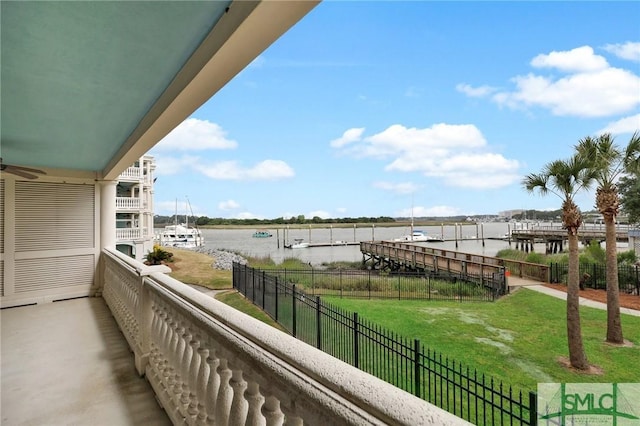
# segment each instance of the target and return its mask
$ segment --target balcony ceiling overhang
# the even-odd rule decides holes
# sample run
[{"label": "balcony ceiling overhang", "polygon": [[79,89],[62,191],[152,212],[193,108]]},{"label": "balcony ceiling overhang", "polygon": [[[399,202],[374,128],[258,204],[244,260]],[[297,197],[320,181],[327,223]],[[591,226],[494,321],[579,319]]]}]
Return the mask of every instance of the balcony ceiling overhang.
[{"label": "balcony ceiling overhang", "polygon": [[86,1],[82,2],[54,1],[41,2],[1,1],[1,112],[0,153],[5,163],[45,169],[53,174],[64,172],[90,173],[98,179],[113,179],[204,103],[274,41],[319,3],[312,1]]}]

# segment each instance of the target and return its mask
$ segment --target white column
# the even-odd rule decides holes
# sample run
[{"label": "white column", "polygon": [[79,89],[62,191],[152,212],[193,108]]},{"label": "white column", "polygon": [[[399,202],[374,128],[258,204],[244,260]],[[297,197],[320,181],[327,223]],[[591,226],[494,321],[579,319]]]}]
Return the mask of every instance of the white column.
[{"label": "white column", "polygon": [[101,181],[100,184],[101,189],[100,212],[100,248],[110,248],[115,249],[116,245],[116,181]]}]

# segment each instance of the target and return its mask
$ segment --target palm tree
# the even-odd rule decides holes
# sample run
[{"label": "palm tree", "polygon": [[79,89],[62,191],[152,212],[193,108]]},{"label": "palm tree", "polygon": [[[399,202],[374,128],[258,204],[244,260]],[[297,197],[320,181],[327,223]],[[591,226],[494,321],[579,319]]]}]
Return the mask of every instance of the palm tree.
[{"label": "palm tree", "polygon": [[554,194],[562,200],[562,220],[563,226],[567,231],[569,250],[569,261],[567,291],[567,333],[570,365],[576,369],[585,370],[589,367],[582,340],[579,307],[579,265],[578,242],[578,230],[582,223],[582,215],[574,200],[576,194],[580,191],[589,187],[593,180],[593,173],[584,157],[575,155],[568,160],[557,160],[545,165],[541,173],[527,175],[522,182],[527,191],[532,193],[537,190],[541,195]]},{"label": "palm tree", "polygon": [[614,143],[614,139],[608,132],[596,138],[588,137],[581,139],[576,147],[577,153],[590,163],[590,167],[595,174],[595,180],[598,185],[596,192],[596,207],[603,216],[605,225],[606,245],[607,323],[606,341],[615,344],[624,344],[620,314],[619,291],[616,239],[616,220],[620,207],[620,198],[616,183],[621,174],[627,170],[633,170],[637,162],[634,162],[635,157],[640,150],[640,135],[636,132],[624,151],[618,148]]}]

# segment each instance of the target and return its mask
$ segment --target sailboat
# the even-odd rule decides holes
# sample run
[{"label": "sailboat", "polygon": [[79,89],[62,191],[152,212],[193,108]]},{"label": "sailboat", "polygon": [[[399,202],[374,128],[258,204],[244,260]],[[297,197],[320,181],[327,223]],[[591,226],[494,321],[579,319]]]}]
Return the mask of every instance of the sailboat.
[{"label": "sailboat", "polygon": [[414,217],[413,194],[412,196],[411,219],[410,229],[410,233],[406,235],[394,239],[394,241],[399,242],[442,242],[443,240],[439,238],[433,237],[428,235],[423,231],[414,229]]},{"label": "sailboat", "polygon": [[[162,246],[168,247],[185,248],[196,248],[204,245],[204,239],[201,230],[196,227],[190,227],[188,212],[185,216],[185,222],[178,224],[177,203],[177,198],[176,200],[176,206],[175,223],[172,225],[167,225],[156,238],[157,242]],[[190,210],[191,207],[187,197],[187,204]]]}]

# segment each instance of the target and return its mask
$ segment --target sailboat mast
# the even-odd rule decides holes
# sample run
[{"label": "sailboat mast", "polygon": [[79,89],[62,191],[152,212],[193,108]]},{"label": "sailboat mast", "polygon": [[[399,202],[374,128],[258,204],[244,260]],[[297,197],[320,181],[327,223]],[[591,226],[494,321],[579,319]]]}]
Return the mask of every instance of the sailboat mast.
[{"label": "sailboat mast", "polygon": [[410,236],[410,240],[413,241],[414,237],[414,197],[412,192],[411,212],[411,217]]}]

